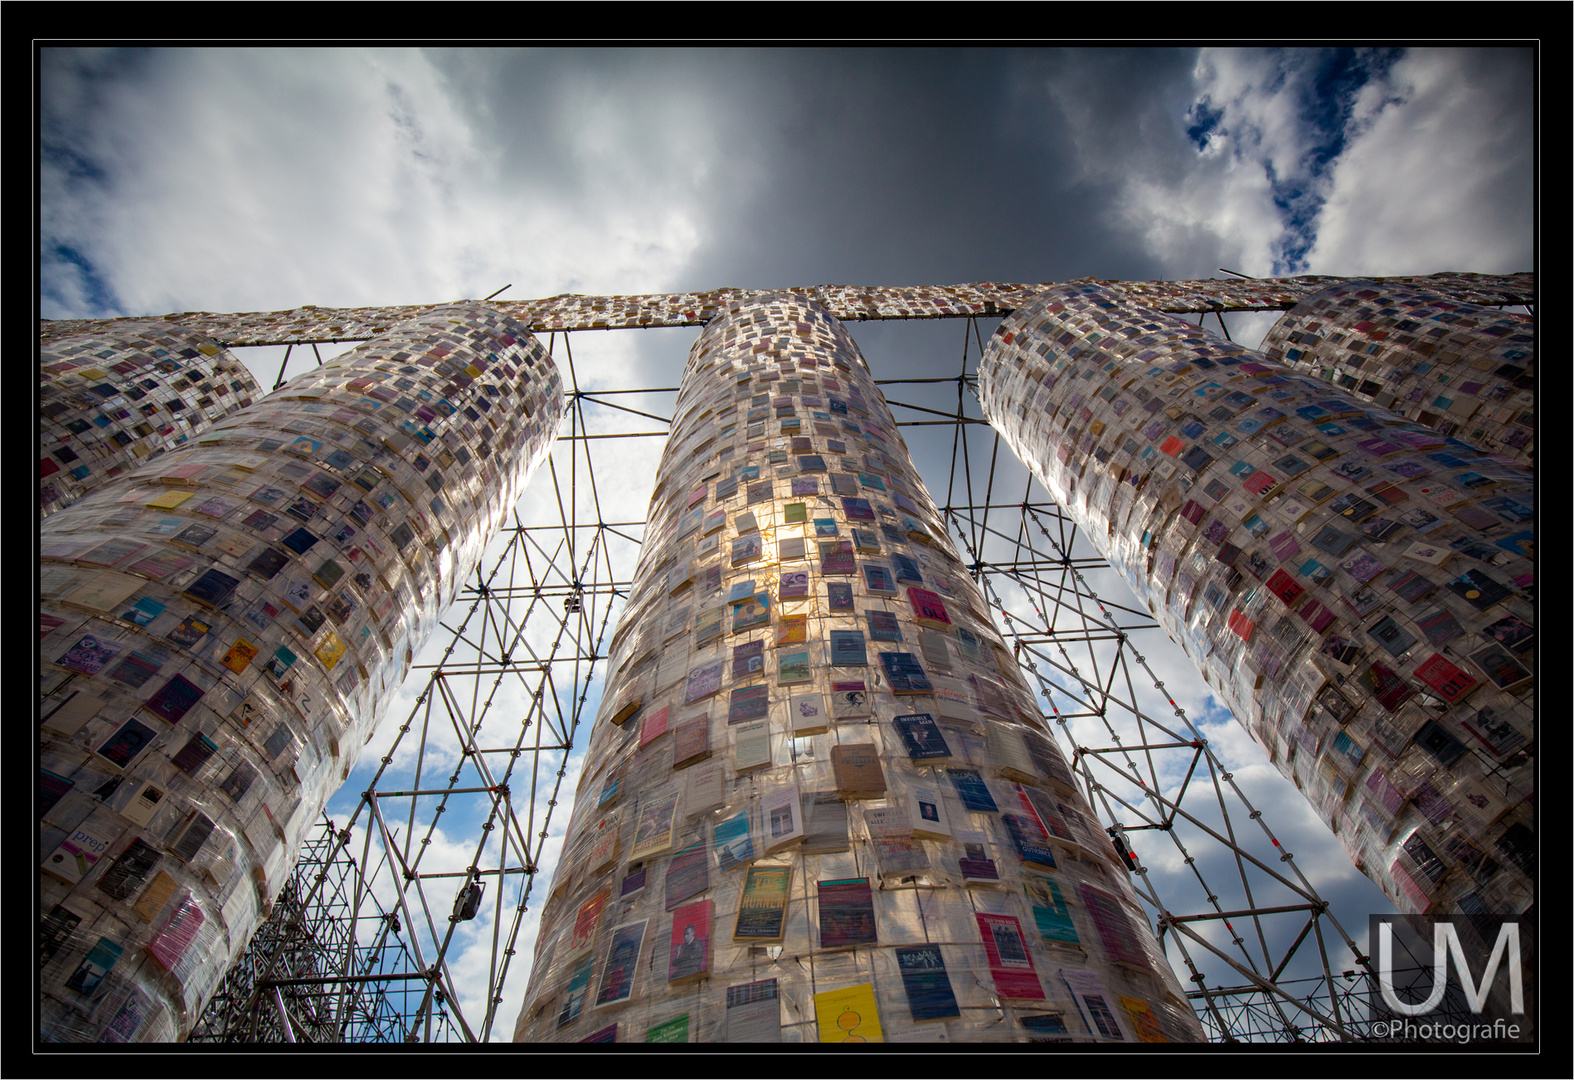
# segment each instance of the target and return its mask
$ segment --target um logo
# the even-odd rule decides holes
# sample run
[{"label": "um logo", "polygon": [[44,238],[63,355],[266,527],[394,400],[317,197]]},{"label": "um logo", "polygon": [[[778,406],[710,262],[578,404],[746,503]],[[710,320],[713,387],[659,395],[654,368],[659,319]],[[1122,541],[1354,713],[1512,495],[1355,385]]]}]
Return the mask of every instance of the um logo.
[{"label": "um logo", "polygon": [[1393,924],[1384,919],[1377,924],[1377,972],[1382,1002],[1397,1015],[1413,1018],[1430,1013],[1440,1005],[1449,987],[1448,970],[1451,962],[1459,985],[1472,1012],[1478,1014],[1484,1013],[1488,994],[1502,965],[1506,962],[1510,1013],[1524,1015],[1523,971],[1518,923],[1505,921],[1501,924],[1478,983],[1457,928],[1452,922],[1438,921],[1432,924],[1432,988],[1426,998],[1418,1003],[1400,1001],[1394,984],[1395,952]]}]

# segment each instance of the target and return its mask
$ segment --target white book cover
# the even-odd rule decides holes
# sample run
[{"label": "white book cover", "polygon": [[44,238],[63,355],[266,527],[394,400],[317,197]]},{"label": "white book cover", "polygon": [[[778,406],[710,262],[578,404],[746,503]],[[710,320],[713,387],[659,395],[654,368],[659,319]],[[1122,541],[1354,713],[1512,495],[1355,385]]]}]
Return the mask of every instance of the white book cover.
[{"label": "white book cover", "polygon": [[765,849],[767,853],[797,842],[804,837],[804,827],[799,789],[796,783],[789,783],[775,787],[766,793],[762,801],[762,817]]},{"label": "white book cover", "polygon": [[944,803],[938,788],[930,785],[919,785],[909,789],[906,798],[908,815],[911,821],[912,835],[917,838],[948,842],[952,837],[952,831]]}]

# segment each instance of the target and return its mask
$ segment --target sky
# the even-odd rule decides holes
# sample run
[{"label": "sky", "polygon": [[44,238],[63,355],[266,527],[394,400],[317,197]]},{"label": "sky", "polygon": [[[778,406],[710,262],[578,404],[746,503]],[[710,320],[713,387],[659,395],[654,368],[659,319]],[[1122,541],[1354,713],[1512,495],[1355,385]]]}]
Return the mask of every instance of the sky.
[{"label": "sky", "polygon": [[[443,302],[508,289],[507,298],[847,283],[888,285],[1212,277],[1223,267],[1246,275],[1500,273],[1535,269],[1535,55],[1529,48],[615,49],[60,49],[38,53],[38,299],[41,318]],[[1159,677],[1191,710],[1328,894],[1359,922],[1382,901],[1171,646],[1145,647]],[[581,388],[674,387],[692,329],[573,335]],[[852,328],[878,379],[954,376],[962,359],[961,322],[860,324]],[[603,510],[641,519],[657,457],[652,451],[601,467]],[[921,470],[941,503],[950,453],[908,431]],[[1255,345],[1274,316],[1230,315],[1234,339]],[[270,386],[283,350],[247,350],[244,357]],[[525,984],[519,973],[501,1010],[508,1030]],[[670,416],[671,394],[624,400]],[[628,417],[590,411],[601,430],[627,430]],[[1002,465],[1001,488],[1025,491],[1025,474]],[[918,402],[922,391],[889,386],[889,399]],[[1123,589],[1110,573],[1095,583],[1113,597]],[[452,858],[465,865],[462,839],[446,836]],[[365,752],[371,758],[392,740],[386,730]]]}]

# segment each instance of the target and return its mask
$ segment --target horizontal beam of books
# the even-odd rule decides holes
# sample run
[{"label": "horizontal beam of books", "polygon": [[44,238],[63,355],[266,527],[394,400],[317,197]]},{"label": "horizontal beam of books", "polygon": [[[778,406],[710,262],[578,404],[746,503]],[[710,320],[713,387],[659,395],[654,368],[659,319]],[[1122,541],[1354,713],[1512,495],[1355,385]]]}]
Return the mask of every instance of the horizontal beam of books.
[{"label": "horizontal beam of books", "polygon": [[[491,301],[492,307],[540,332],[701,325],[730,304],[761,295],[759,290],[721,288],[704,292],[612,296],[562,295],[537,300]],[[1052,284],[1004,284],[983,282],[957,285],[881,286],[819,285],[784,290],[815,299],[841,321],[986,317],[1004,316]],[[163,320],[233,347],[364,340],[416,315],[432,304],[357,308],[303,307],[284,311],[237,313],[184,312],[162,316]],[[1150,309],[1174,313],[1288,310],[1303,299],[1344,279],[1325,275],[1286,278],[1103,282]],[[1534,298],[1534,274],[1496,275],[1451,273],[1380,280],[1441,293],[1462,301],[1486,305],[1528,303]],[[103,330],[117,322],[141,320],[43,320],[39,337],[46,343],[72,334]]]}]

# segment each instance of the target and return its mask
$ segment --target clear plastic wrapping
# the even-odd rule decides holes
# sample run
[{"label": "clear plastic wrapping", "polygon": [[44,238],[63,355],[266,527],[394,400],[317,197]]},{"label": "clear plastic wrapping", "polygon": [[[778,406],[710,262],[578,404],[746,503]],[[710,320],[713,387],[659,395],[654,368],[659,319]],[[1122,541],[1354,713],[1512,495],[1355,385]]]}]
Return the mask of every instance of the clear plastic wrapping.
[{"label": "clear plastic wrapping", "polygon": [[42,529],[40,793],[42,1036],[47,1041],[159,1041],[182,1037],[284,883],[308,826],[349,771],[412,660],[553,441],[562,407],[561,378],[541,346],[518,326],[477,304],[435,309],[336,359],[50,517]]},{"label": "clear plastic wrapping", "polygon": [[[811,302],[777,295],[718,314],[692,348],[658,477],[633,590],[609,651],[609,677],[554,881],[543,909],[534,970],[514,1038],[523,1041],[845,1041],[1198,1040],[1202,1035],[1100,828],[1093,822],[911,463],[885,402],[845,329]],[[1091,996],[1128,1019],[1124,1031],[1101,1033],[1062,972],[1092,970],[1105,989]]]},{"label": "clear plastic wrapping", "polygon": [[[1180,318],[1143,310],[1099,285],[1053,288],[1003,321],[980,364],[980,396],[987,417],[1186,650],[1208,682],[1401,910],[1524,910],[1531,902],[1534,873],[1532,831],[1534,478],[1527,466],[1441,434],[1221,339]],[[1403,302],[1393,311],[1360,311],[1362,333],[1399,341],[1420,331]],[[1108,482],[1133,493],[1101,502],[1080,497]],[[1529,348],[1512,316],[1501,316],[1515,345]],[[1356,284],[1324,295],[1366,295]]]}]

